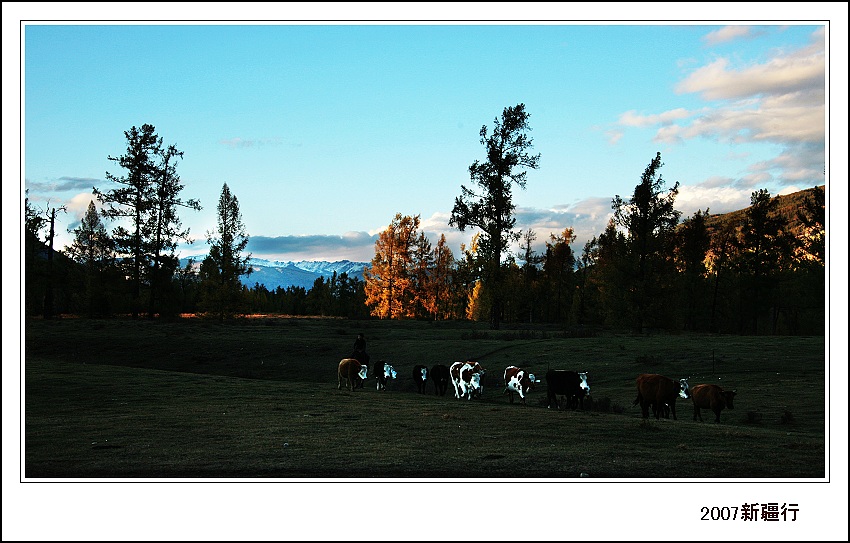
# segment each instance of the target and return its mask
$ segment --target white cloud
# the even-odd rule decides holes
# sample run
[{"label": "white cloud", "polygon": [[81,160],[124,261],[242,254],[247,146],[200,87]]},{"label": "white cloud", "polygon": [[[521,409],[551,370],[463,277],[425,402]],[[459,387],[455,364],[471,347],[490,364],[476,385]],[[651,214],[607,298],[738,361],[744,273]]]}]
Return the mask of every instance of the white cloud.
[{"label": "white cloud", "polygon": [[99,206],[97,201],[91,192],[87,193],[79,193],[70,198],[66,204],[66,208],[69,214],[75,218],[78,223],[84,217],[90,202],[95,201],[96,207],[100,210],[101,206]]},{"label": "white cloud", "polygon": [[698,185],[701,187],[708,188],[715,188],[728,186],[733,183],[733,179],[728,177],[714,176],[707,179]]},{"label": "white cloud", "polygon": [[618,123],[623,126],[638,127],[653,126],[659,124],[664,125],[668,125],[676,121],[684,119],[692,115],[685,108],[678,108],[670,111],[663,112],[659,114],[645,115],[639,115],[633,110],[627,111],[620,116]]},{"label": "white cloud", "polygon": [[825,57],[823,49],[816,52],[805,50],[804,54],[791,55],[774,58],[765,63],[753,65],[739,70],[732,68],[728,59],[721,58],[708,65],[696,70],[676,86],[676,91],[682,93],[699,93],[705,100],[722,100],[737,99],[761,95],[767,96],[813,90],[822,90],[825,82]]},{"label": "white cloud", "polygon": [[605,132],[607,138],[610,145],[616,145],[623,136],[624,135],[623,131],[619,130],[609,130]]},{"label": "white cloud", "polygon": [[[698,109],[675,108],[658,114],[639,114],[633,110],[624,112],[618,119],[617,126],[635,128],[656,127],[653,143],[682,144],[689,140],[702,138],[724,144],[742,144],[765,143],[779,145],[781,149],[774,159],[748,166],[748,175],[727,181],[743,188],[770,182],[786,185],[814,185],[822,182],[825,159],[826,99],[825,76],[826,72],[825,33],[822,27],[812,33],[809,45],[792,50],[775,50],[772,57],[762,62],[737,67],[730,58],[719,58],[704,66],[696,68],[675,87],[678,92],[696,94],[707,102],[706,107]],[[757,36],[752,27],[729,26],[706,36],[706,43],[718,43],[736,38]],[[718,188],[722,183],[719,178],[713,178],[710,183]],[[731,155],[730,160],[746,158],[746,154]]]},{"label": "white cloud", "polygon": [[796,192],[798,192],[803,189],[800,188],[795,186],[788,186],[779,191],[777,194],[778,195],[782,196],[795,193]]},{"label": "white cloud", "polygon": [[692,215],[698,210],[704,210],[708,208],[712,214],[724,213],[748,207],[750,203],[751,190],[745,188],[728,186],[713,186],[705,184],[697,185],[680,185],[678,194],[675,201],[675,208],[682,212],[683,219]]},{"label": "white cloud", "polygon": [[750,26],[738,25],[730,25],[709,33],[703,39],[707,45],[715,45],[740,39],[751,39],[763,33],[763,31],[759,31]]}]

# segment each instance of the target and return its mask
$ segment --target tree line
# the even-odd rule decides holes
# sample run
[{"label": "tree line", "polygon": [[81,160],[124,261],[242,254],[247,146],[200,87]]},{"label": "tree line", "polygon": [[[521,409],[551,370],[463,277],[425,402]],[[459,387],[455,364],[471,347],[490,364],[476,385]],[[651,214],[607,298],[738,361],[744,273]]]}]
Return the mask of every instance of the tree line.
[{"label": "tree line", "polygon": [[[375,243],[375,255],[361,280],[342,274],[318,278],[311,288],[244,286],[239,277],[250,276],[248,237],[236,197],[224,182],[217,209],[217,229],[205,234],[210,251],[202,261],[181,267],[175,251],[179,240],[189,241],[189,230],[182,228],[178,210],[201,210],[199,201],[181,199],[182,186],[176,167],[183,154],[173,145],[166,146],[150,124],[124,132],[128,145],[123,155],[109,158],[125,171],[105,176],[118,187],[107,191],[92,189],[102,209],[91,203],[69,246],[53,258],[54,215],[65,209],[37,208],[25,199],[25,311],[49,318],[61,312],[100,317],[118,314],[166,318],[189,312],[219,319],[254,313],[393,319],[466,319],[487,321],[492,329],[510,324],[554,324],[571,329],[685,330],[745,334],[823,334],[825,329],[825,188],[809,189],[798,205],[783,210],[765,188],[752,193],[750,207],[724,221],[702,209],[683,220],[675,205],[679,184],[668,187],[660,172],[663,165],[660,152],[649,161],[630,197],[614,196],[610,223],[578,251],[573,248],[576,237],[571,227],[548,237],[540,254],[532,249],[538,233],[515,229],[512,187],[525,188],[527,171],[539,168],[540,154],[531,154],[530,117],[523,104],[507,108],[478,134],[486,156],[468,167],[472,188],[462,185],[448,224],[462,231],[475,229],[470,242],[455,256],[442,235],[435,246],[421,230],[421,216],[397,213]],[[103,221],[124,220],[109,233]],[[508,248],[518,241],[520,250],[512,254]]]}]

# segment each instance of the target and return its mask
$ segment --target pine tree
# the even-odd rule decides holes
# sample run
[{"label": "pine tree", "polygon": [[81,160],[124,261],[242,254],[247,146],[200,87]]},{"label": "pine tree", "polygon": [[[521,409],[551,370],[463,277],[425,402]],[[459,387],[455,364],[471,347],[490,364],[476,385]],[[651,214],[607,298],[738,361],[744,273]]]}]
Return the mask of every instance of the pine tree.
[{"label": "pine tree", "polygon": [[555,321],[562,321],[569,315],[572,298],[572,290],[575,267],[575,256],[570,245],[577,239],[571,228],[567,228],[559,235],[550,234],[550,242],[546,242],[546,251],[543,263],[543,270],[550,293],[549,300],[555,304],[553,317]]},{"label": "pine tree", "polygon": [[776,312],[773,296],[779,270],[793,268],[792,236],[787,231],[787,221],[782,215],[777,213],[778,200],[772,197],[767,189],[761,189],[751,194],[751,206],[747,208],[738,243],[739,254],[737,264],[740,271],[744,274],[746,288],[741,292],[749,301],[750,316],[752,323],[752,333],[759,334],[759,314],[764,312],[772,303]]},{"label": "pine tree", "polygon": [[446,319],[454,316],[452,299],[453,283],[454,257],[443,233],[434,248],[433,259],[432,285],[433,303],[433,314],[435,319]]},{"label": "pine tree", "polygon": [[252,273],[249,264],[251,254],[243,255],[249,240],[242,218],[237,197],[231,192],[226,182],[224,183],[217,208],[217,232],[207,232],[207,242],[211,246],[209,255],[202,263],[200,272],[202,295],[202,307],[219,318],[223,319],[241,311],[243,304],[243,287],[239,277]]},{"label": "pine tree", "polygon": [[615,223],[627,232],[627,264],[628,274],[626,288],[626,309],[631,315],[637,332],[641,333],[650,315],[661,316],[669,305],[665,303],[665,278],[672,276],[672,237],[681,213],[674,208],[674,202],[678,192],[679,182],[665,193],[665,184],[659,171],[663,165],[660,151],[646,168],[631,198],[627,201],[616,195],[612,205]]},{"label": "pine tree", "polygon": [[707,272],[706,257],[710,248],[711,239],[706,223],[709,212],[708,208],[704,211],[699,210],[691,217],[685,220],[675,235],[675,259],[679,274],[678,278],[682,286],[679,290],[682,294],[680,302],[676,305],[684,307],[685,312],[684,325],[687,330],[694,330],[697,326],[697,314],[700,308],[705,307],[704,297],[705,281]]},{"label": "pine tree", "polygon": [[91,201],[79,227],[73,230],[74,240],[71,245],[66,247],[66,254],[71,258],[85,267],[85,296],[87,303],[89,315],[106,316],[109,312],[109,302],[106,292],[108,288],[106,281],[107,272],[114,266],[115,257],[114,252],[114,243],[103,224],[93,201]]},{"label": "pine tree", "polygon": [[531,130],[528,120],[530,116],[525,110],[525,105],[521,103],[516,106],[504,108],[501,119],[495,118],[493,131],[489,134],[486,124],[480,130],[480,141],[486,150],[486,158],[484,162],[475,161],[469,168],[470,179],[481,188],[481,195],[462,185],[461,196],[457,197],[448,224],[462,231],[471,226],[481,230],[480,248],[486,263],[483,279],[486,284],[481,287],[487,289],[493,296],[490,308],[490,327],[498,330],[501,318],[501,273],[502,257],[510,242],[518,240],[520,234],[512,230],[516,221],[514,214],[515,205],[512,200],[512,184],[525,188],[527,172],[523,169],[538,169],[540,155],[530,155],[528,151],[532,146],[532,141],[526,133]]},{"label": "pine tree", "polygon": [[140,309],[142,286],[150,266],[150,230],[149,219],[155,197],[154,179],[157,172],[156,158],[160,151],[162,140],[155,132],[155,127],[146,123],[139,129],[134,126],[128,131],[124,132],[127,142],[126,153],[118,157],[108,156],[108,159],[115,162],[128,173],[122,177],[106,172],[107,179],[120,187],[103,192],[95,187],[94,194],[103,205],[103,216],[111,220],[124,219],[129,221],[129,230],[122,225],[116,227],[112,235],[120,261],[125,264],[126,274],[131,280],[132,310],[133,318],[137,317]]},{"label": "pine tree", "polygon": [[[168,297],[168,291],[172,284],[171,280],[177,272],[179,260],[175,254],[178,240],[191,244],[193,240],[189,237],[190,229],[182,229],[182,224],[177,212],[179,206],[197,211],[202,209],[198,201],[192,199],[184,201],[179,196],[184,187],[180,182],[179,176],[176,172],[176,161],[184,155],[173,144],[165,148],[160,148],[158,153],[160,162],[153,179],[153,199],[151,203],[151,213],[148,219],[149,223],[146,230],[151,232],[152,268],[150,272],[151,295],[149,315],[153,316],[157,312],[163,312],[163,299]],[[175,305],[171,310],[177,310]]]}]

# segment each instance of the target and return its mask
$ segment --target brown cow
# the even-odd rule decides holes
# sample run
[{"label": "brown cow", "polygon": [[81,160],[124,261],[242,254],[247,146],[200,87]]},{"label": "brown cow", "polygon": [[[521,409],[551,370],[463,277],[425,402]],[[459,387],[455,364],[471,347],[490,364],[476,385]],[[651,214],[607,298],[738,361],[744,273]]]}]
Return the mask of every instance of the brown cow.
[{"label": "brown cow", "polygon": [[455,389],[456,398],[459,399],[465,397],[470,401],[474,395],[480,398],[483,392],[483,388],[480,381],[485,371],[477,361],[467,361],[465,362],[454,362],[450,367],[450,377]]},{"label": "brown cow", "polygon": [[643,418],[648,418],[649,407],[651,406],[656,419],[660,419],[663,412],[665,404],[669,405],[674,420],[677,420],[675,406],[676,399],[680,397],[684,399],[690,397],[689,387],[686,379],[681,379],[677,382],[667,377],[656,374],[640,374],[636,380],[638,395],[633,405],[640,404]]},{"label": "brown cow", "polygon": [[733,409],[733,401],[736,391],[724,391],[720,386],[712,384],[697,384],[691,390],[694,409],[694,422],[698,419],[702,422],[700,409],[709,409],[714,412],[716,417],[715,422],[720,423],[720,413],[724,408]]},{"label": "brown cow", "polygon": [[352,391],[359,386],[361,382],[367,378],[367,366],[360,363],[357,359],[351,358],[341,359],[338,368],[338,389],[342,389],[345,382],[345,388]]},{"label": "brown cow", "polygon": [[515,392],[519,394],[522,404],[526,404],[525,397],[531,387],[538,381],[534,375],[516,366],[511,365],[506,368],[504,373],[505,389],[502,394],[509,393],[510,403],[513,403],[514,399],[513,396]]}]

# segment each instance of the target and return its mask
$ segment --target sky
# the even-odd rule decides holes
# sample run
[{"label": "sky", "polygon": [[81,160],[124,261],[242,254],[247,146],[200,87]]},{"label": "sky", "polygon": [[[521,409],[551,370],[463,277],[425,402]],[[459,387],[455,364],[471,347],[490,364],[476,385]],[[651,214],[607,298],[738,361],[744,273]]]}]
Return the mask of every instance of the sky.
[{"label": "sky", "polygon": [[573,227],[576,252],[606,228],[615,195],[629,199],[649,162],[660,152],[666,189],[680,183],[676,206],[684,219],[699,210],[721,213],[748,207],[752,191],[764,188],[776,196],[827,183],[827,27],[825,19],[778,22],[720,23],[685,22],[512,23],[356,22],[189,24],[34,21],[25,25],[23,43],[23,188],[40,209],[65,206],[57,216],[57,249],[67,245],[93,197],[92,188],[110,190],[105,172],[121,177],[127,172],[108,159],[126,152],[125,130],[151,123],[165,143],[185,152],[176,169],[184,186],[181,197],[200,200],[202,211],[182,210],[179,216],[195,242],[178,248],[182,257],[207,254],[206,233],[215,231],[218,200],[225,182],[238,200],[253,257],[283,260],[372,260],[376,238],[398,214],[421,217],[420,229],[434,244],[443,233],[457,258],[476,232],[449,227],[449,217],[462,185],[478,191],[467,170],[474,161],[486,159],[478,131],[493,124],[505,108],[523,103],[530,117],[532,153],[540,153],[539,169],[528,170],[526,188],[513,187],[516,230],[535,231],[534,251],[543,252],[549,237]]},{"label": "sky", "polygon": [[[846,254],[846,248],[847,156],[847,3],[421,3],[361,4],[221,3],[189,4],[3,2],[3,246],[20,246],[24,193],[40,209],[58,208],[56,248],[67,245],[96,188],[110,190],[105,173],[124,174],[109,157],[125,153],[127,129],[151,123],[165,143],[185,152],[176,169],[185,187],[181,196],[200,200],[203,210],[179,214],[197,242],[179,247],[180,256],[206,255],[223,183],[237,196],[254,257],[283,260],[372,260],[376,236],[399,214],[420,216],[422,229],[434,243],[444,233],[456,257],[473,236],[447,226],[454,202],[469,181],[468,166],[485,158],[478,134],[508,107],[525,104],[540,168],[528,172],[526,189],[514,188],[517,228],[536,232],[535,250],[541,253],[550,235],[574,228],[576,253],[607,225],[614,196],[630,197],[648,163],[661,152],[666,187],[680,183],[676,206],[686,218],[698,210],[720,213],[748,207],[752,191],[764,188],[776,195],[827,184],[828,270],[834,270],[830,298],[846,300]],[[263,522],[289,511],[315,529],[293,528],[302,539],[324,534],[357,540],[358,534],[335,531],[305,506],[347,499],[363,505],[362,534],[373,539],[367,504],[396,495],[406,511],[435,504],[434,485],[321,485],[285,486],[246,488],[235,481],[227,485],[172,485],[154,495],[149,485],[82,489],[71,485],[15,485],[15,527],[28,536],[39,533],[64,539],[76,529],[88,537],[126,535],[128,521],[137,537],[227,537],[279,538],[287,527]],[[791,480],[780,486],[726,481],[702,485],[703,504],[687,485],[657,486],[661,518],[673,533],[710,527],[715,538],[828,539],[846,526],[846,434],[836,433],[843,417],[829,434],[843,443],[827,449],[845,459],[828,463],[835,486]],[[531,533],[549,535],[545,517],[581,520],[569,533],[631,539],[625,528],[656,507],[636,485],[589,485],[579,490],[532,482],[504,488],[474,486],[472,499],[485,511],[489,500],[534,497]],[[776,528],[698,522],[700,507],[736,505],[748,501],[801,501],[805,522]],[[20,468],[5,446],[19,438],[11,399],[21,391],[4,386],[4,490]],[[205,523],[139,523],[131,511],[152,507],[166,518],[171,510],[209,520]],[[506,537],[500,519],[484,518],[470,533],[494,539]],[[20,286],[7,263],[3,273],[4,302],[19,298]],[[846,361],[846,336],[829,345],[829,356]],[[223,525],[213,514],[252,519],[250,524]],[[4,383],[22,383],[12,364],[4,364]],[[52,512],[50,524],[29,516],[34,509]],[[406,513],[384,524],[408,530]],[[94,530],[89,503],[103,511]],[[846,315],[830,321],[846,331]]]}]

